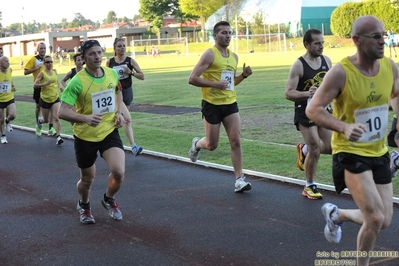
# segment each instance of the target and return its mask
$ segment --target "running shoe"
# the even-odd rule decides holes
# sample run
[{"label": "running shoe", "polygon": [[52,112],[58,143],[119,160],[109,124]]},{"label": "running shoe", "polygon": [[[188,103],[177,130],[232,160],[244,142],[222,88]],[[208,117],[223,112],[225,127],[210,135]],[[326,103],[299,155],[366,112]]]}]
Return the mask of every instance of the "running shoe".
[{"label": "running shoe", "polygon": [[399,156],[399,152],[395,151],[393,151],[390,158],[390,165],[391,173],[391,177],[395,177],[397,175],[397,171],[398,169],[396,165],[396,161],[398,160]]},{"label": "running shoe", "polygon": [[192,145],[188,153],[189,157],[192,162],[196,162],[198,158],[200,150],[196,148],[196,144],[200,139],[198,137],[194,137],[192,141]]},{"label": "running shoe", "polygon": [[95,220],[91,213],[91,212],[90,208],[86,209],[82,208],[78,201],[77,208],[77,209],[79,213],[80,218],[80,222],[84,224],[94,224],[95,222]]},{"label": "running shoe", "polygon": [[12,125],[10,123],[6,123],[6,128],[7,132],[12,132],[13,130]]},{"label": "running shoe", "polygon": [[54,127],[51,127],[48,131],[48,136],[55,136],[56,134],[56,129],[55,131]]},{"label": "running shoe", "polygon": [[36,128],[36,134],[37,136],[41,136],[42,134],[41,130],[37,125]]},{"label": "running shoe", "polygon": [[5,135],[3,136],[1,136],[0,141],[1,139],[1,144],[7,144],[8,142]]},{"label": "running shoe", "polygon": [[296,145],[297,153],[298,153],[297,160],[297,165],[300,170],[303,171],[305,170],[305,166],[304,165],[306,156],[303,154],[302,149],[305,145],[304,143],[299,143]]},{"label": "running shoe", "polygon": [[109,211],[109,215],[115,220],[119,221],[122,220],[122,214],[118,205],[115,199],[111,199],[107,201],[105,201],[104,198],[101,202],[104,208],[108,210]]},{"label": "running shoe", "polygon": [[315,199],[313,200],[321,199],[323,198],[322,194],[319,192],[317,186],[313,184],[312,186],[306,187],[306,184],[302,193],[302,195],[310,199]]},{"label": "running shoe", "polygon": [[143,150],[143,149],[142,147],[137,145],[133,145],[132,148],[132,152],[135,157],[141,154]]},{"label": "running shoe", "polygon": [[240,178],[236,179],[235,186],[235,192],[242,192],[247,190],[251,190],[251,188],[252,188],[250,183],[245,181],[245,177],[243,174]]},{"label": "running shoe", "polygon": [[324,230],[324,234],[327,240],[332,243],[339,243],[341,239],[342,231],[341,227],[343,223],[343,222],[338,223],[334,223],[332,219],[332,215],[334,215],[338,218],[338,208],[335,204],[327,203],[322,206],[321,210],[324,217],[326,221],[326,224]]},{"label": "running shoe", "polygon": [[57,135],[56,144],[56,145],[60,145],[64,142],[63,138],[59,135],[58,137]]}]

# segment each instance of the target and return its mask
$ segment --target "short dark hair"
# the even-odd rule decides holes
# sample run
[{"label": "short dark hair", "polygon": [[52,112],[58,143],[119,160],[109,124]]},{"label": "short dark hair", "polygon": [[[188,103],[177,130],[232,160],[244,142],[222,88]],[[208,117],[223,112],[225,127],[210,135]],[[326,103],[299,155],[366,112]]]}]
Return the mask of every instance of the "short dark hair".
[{"label": "short dark hair", "polygon": [[83,54],[79,53],[76,53],[78,54],[74,54],[73,58],[74,60],[75,63],[76,61],[76,59]]},{"label": "short dark hair", "polygon": [[231,27],[230,26],[229,22],[225,21],[219,21],[219,22],[215,24],[213,29],[213,33],[218,33],[220,30],[220,26],[227,26]]},{"label": "short dark hair", "polygon": [[305,33],[303,37],[303,44],[306,49],[305,43],[311,43],[313,41],[312,34],[319,35],[323,34],[322,33],[319,29],[308,29]]}]

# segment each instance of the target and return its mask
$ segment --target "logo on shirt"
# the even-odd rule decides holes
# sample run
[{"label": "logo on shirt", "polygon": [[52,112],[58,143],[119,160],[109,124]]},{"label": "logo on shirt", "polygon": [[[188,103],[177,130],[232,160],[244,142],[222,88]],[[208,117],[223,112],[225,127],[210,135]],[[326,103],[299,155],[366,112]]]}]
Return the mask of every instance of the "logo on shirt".
[{"label": "logo on shirt", "polygon": [[366,97],[367,103],[377,102],[380,98],[381,98],[382,94],[376,95],[376,93],[377,92],[373,91]]},{"label": "logo on shirt", "polygon": [[371,82],[370,85],[370,89],[374,89],[375,87],[375,86],[374,82]]}]

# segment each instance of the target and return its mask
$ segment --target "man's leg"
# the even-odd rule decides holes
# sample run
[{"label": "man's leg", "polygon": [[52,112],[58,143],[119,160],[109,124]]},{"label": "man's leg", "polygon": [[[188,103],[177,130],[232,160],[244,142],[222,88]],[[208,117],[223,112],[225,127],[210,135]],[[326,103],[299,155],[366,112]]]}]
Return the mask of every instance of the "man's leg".
[{"label": "man's leg", "polygon": [[5,113],[3,108],[0,108],[0,136],[4,136],[2,135],[5,134],[6,130],[5,125]]},{"label": "man's leg", "polygon": [[[372,172],[368,171],[359,174],[355,174],[345,170],[345,182],[354,200],[359,208],[359,210],[339,210],[338,215],[340,221],[349,221],[357,223],[361,225],[358,235],[357,242],[357,250],[367,252],[373,250],[377,237],[381,229],[388,226],[390,224],[392,216],[392,184],[382,185],[376,186],[373,179]],[[369,257],[358,257],[358,265],[368,265]],[[381,193],[386,193],[383,195],[379,194]]]},{"label": "man's leg", "polygon": [[122,184],[124,179],[125,169],[125,154],[123,150],[118,147],[113,147],[104,151],[102,155],[107,164],[110,169],[110,173],[108,179],[108,184],[106,194],[107,197],[112,198],[119,190]]},{"label": "man's leg", "polygon": [[77,189],[81,199],[82,203],[86,204],[89,203],[90,193],[92,183],[95,177],[96,167],[94,163],[92,166],[88,168],[80,169],[80,179],[77,183]]},{"label": "man's leg", "polygon": [[229,140],[231,151],[231,159],[235,174],[236,178],[240,178],[242,175],[242,151],[240,135],[241,126],[239,113],[233,113],[223,119],[223,124],[225,128]]}]

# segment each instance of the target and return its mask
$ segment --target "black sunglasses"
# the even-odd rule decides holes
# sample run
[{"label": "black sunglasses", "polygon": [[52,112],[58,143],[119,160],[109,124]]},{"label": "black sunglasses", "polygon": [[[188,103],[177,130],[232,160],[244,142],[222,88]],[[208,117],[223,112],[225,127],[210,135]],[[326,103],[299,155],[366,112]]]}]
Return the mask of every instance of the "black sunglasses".
[{"label": "black sunglasses", "polygon": [[380,33],[377,33],[373,34],[360,34],[358,35],[370,38],[377,39],[377,40],[382,38],[384,36]]},{"label": "black sunglasses", "polygon": [[48,63],[53,63],[53,61],[46,61],[43,63],[50,64]]}]

